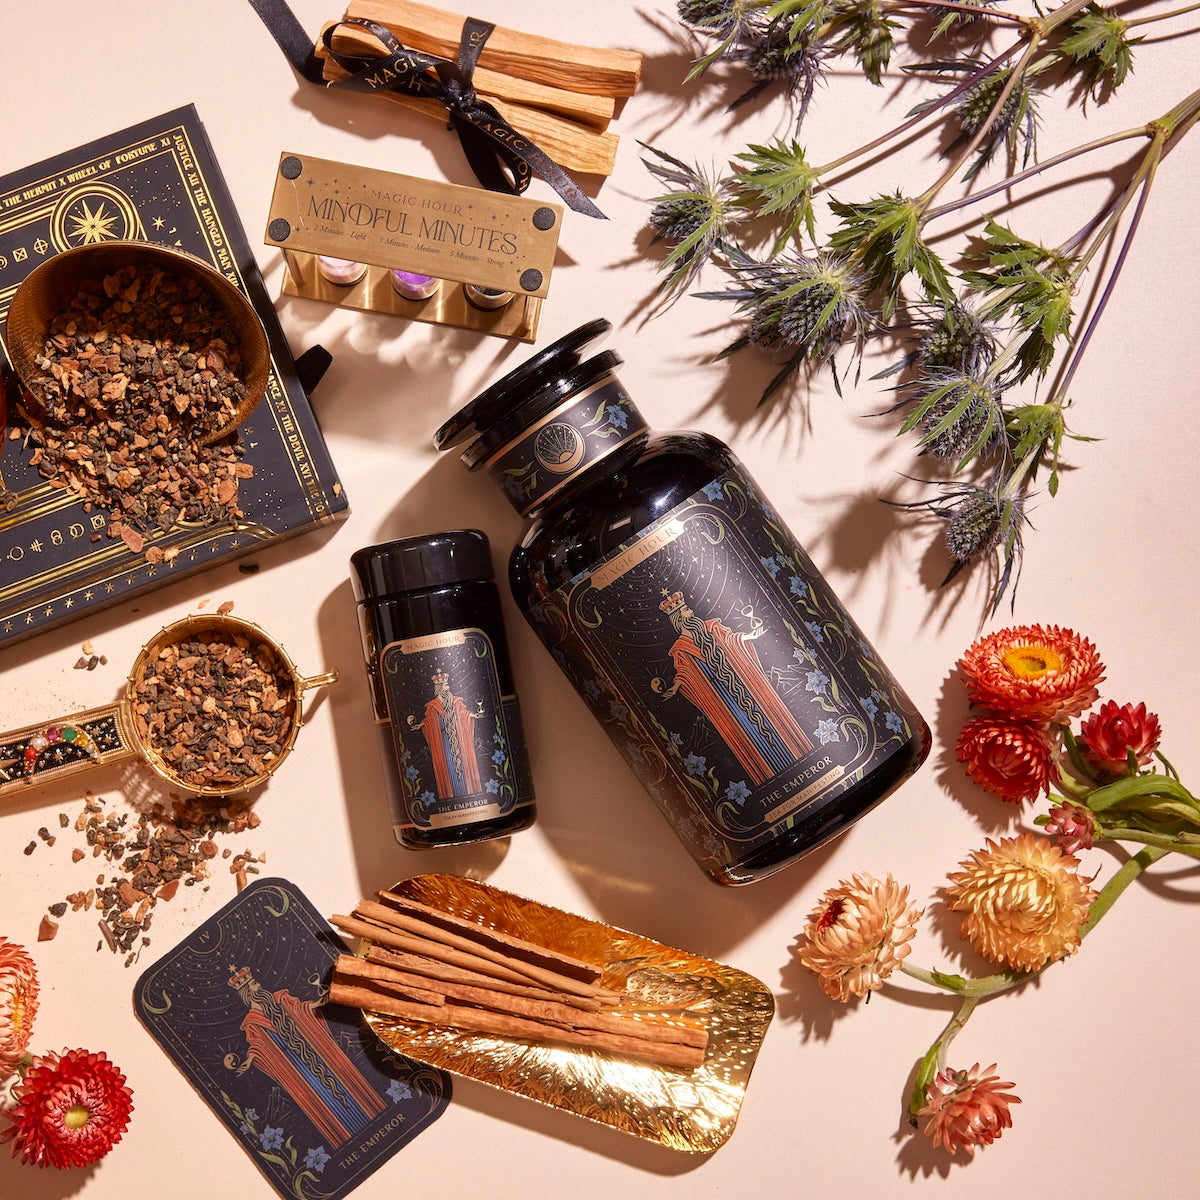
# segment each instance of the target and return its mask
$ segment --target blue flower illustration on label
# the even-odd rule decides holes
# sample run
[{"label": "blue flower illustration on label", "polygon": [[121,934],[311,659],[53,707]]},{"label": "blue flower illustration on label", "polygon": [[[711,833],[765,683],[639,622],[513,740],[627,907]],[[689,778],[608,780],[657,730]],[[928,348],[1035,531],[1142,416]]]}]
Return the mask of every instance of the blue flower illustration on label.
[{"label": "blue flower illustration on label", "polygon": [[533,799],[531,776],[512,723],[519,722],[515,697],[501,695],[491,640],[481,629],[461,629],[399,641],[384,648],[380,655],[381,675],[400,771],[405,811],[393,816],[399,826],[430,828],[502,816]]},{"label": "blue flower illustration on label", "polygon": [[920,718],[806,555],[740,470],[734,469],[713,481],[531,610],[530,621],[702,865],[731,862],[853,786],[913,735]]}]

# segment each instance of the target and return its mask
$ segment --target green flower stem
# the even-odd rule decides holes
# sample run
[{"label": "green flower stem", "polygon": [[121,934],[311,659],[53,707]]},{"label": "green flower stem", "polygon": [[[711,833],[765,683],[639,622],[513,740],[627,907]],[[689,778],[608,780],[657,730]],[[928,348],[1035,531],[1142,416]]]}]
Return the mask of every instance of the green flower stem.
[{"label": "green flower stem", "polygon": [[1123,892],[1143,870],[1171,851],[1164,848],[1152,846],[1148,846],[1124,863],[1120,869],[1111,877],[1092,904],[1087,918],[1080,927],[1080,937],[1086,937],[1099,922]]},{"label": "green flower stem", "polygon": [[[970,998],[974,1002],[1015,988],[1040,974],[1058,960],[1053,960],[1032,971],[1023,972],[1007,971],[969,980],[961,976],[931,971],[904,962],[899,966],[902,973],[932,988]],[[1080,938],[1086,937],[1099,922],[1133,880],[1150,865],[1174,849],[1148,845],[1145,849],[1130,858],[1110,879],[1091,904],[1088,915],[1080,927]]]},{"label": "green flower stem", "polygon": [[[1151,136],[1151,144],[1132,179],[1098,231],[1091,236],[1089,244],[1080,256],[1072,271],[1071,283],[1073,290],[1087,270],[1092,260],[1107,243],[1136,195],[1138,201],[1134,218],[1123,244],[1122,249],[1110,278],[1114,282],[1122,264],[1143,211],[1162,151],[1166,135],[1156,128]],[[1096,322],[1094,316],[1089,328]]]},{"label": "green flower stem", "polygon": [[1088,806],[1094,813],[1101,813],[1115,805],[1150,797],[1162,797],[1178,802],[1188,810],[1193,817],[1200,816],[1200,801],[1176,779],[1158,772],[1154,772],[1120,779],[1091,791],[1088,800]]},{"label": "green flower stem", "polygon": [[951,1019],[926,1053],[919,1066],[909,1102],[909,1115],[915,1119],[925,1104],[929,1085],[943,1066],[946,1050],[958,1033],[965,1025],[978,1002],[974,997],[966,996]]},{"label": "green flower stem", "polygon": [[930,987],[971,998],[975,1001],[1009,990],[1025,982],[1040,972],[1002,972],[970,980],[958,975],[951,976],[928,970],[905,962],[900,965],[901,972]]},{"label": "green flower stem", "polygon": [[1187,856],[1200,858],[1200,837],[1183,833],[1175,835],[1168,835],[1126,826],[1113,826],[1104,825],[1097,827],[1093,840],[1129,841],[1160,849],[1166,852],[1176,852]]}]

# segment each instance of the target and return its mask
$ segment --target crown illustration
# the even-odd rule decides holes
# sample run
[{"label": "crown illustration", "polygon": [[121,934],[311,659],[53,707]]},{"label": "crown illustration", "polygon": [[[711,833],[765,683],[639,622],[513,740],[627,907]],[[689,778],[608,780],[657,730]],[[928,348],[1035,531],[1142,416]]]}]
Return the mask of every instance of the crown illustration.
[{"label": "crown illustration", "polygon": [[249,967],[244,966],[239,969],[232,972],[228,981],[230,987],[237,989],[253,981]]},{"label": "crown illustration", "polygon": [[432,681],[439,684],[442,683],[447,682],[449,678],[448,673],[442,669],[438,669],[431,677]]},{"label": "crown illustration", "polygon": [[685,601],[682,592],[677,591],[669,595],[664,587],[661,594],[666,597],[660,605],[660,609],[665,613],[669,615],[677,611],[685,605]]}]

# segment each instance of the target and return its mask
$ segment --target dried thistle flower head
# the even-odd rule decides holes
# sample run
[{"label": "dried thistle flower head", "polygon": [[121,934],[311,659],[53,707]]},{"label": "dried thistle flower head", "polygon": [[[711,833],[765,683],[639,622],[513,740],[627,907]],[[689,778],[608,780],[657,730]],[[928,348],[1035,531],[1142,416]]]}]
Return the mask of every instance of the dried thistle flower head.
[{"label": "dried thistle flower head", "polygon": [[664,288],[685,287],[709,260],[716,249],[722,245],[743,215],[737,205],[730,182],[711,172],[688,165],[670,155],[642,143],[656,159],[644,158],[643,162],[655,177],[674,189],[653,199],[649,222],[657,235],[675,243],[661,265],[668,275]]},{"label": "dried thistle flower head", "polygon": [[909,902],[909,887],[898,885],[890,874],[882,881],[868,874],[856,875],[826,892],[810,916],[796,954],[801,964],[818,976],[822,990],[831,998],[844,1002],[877,989],[908,954],[922,912]]},{"label": "dried thistle flower head", "polygon": [[959,502],[947,516],[945,535],[947,547],[956,564],[962,566],[989,554],[999,546],[1004,536],[1004,505],[992,490],[964,485]]},{"label": "dried thistle flower head", "polygon": [[919,341],[919,360],[926,368],[947,368],[969,374],[978,374],[990,365],[996,356],[998,340],[995,330],[973,310],[956,302],[938,310],[938,314],[925,325]]},{"label": "dried thistle flower head", "polygon": [[874,321],[865,303],[864,287],[858,271],[837,256],[822,251],[813,256],[793,255],[760,262],[736,247],[731,247],[727,264],[742,286],[717,293],[701,293],[706,299],[738,299],[747,315],[746,333],[723,352],[723,357],[748,344],[789,356],[784,367],[763,392],[764,401],[804,362],[816,368],[831,363],[840,348],[848,348],[852,358],[859,361]]},{"label": "dried thistle flower head", "polygon": [[948,909],[964,915],[961,932],[984,958],[1015,970],[1031,972],[1078,950],[1081,939],[1080,929],[1096,896],[1088,881],[1077,874],[1078,860],[1063,853],[1053,842],[1027,833],[997,841],[988,839],[987,846],[960,864],[961,871],[951,874],[946,894]]},{"label": "dried thistle flower head", "polygon": [[975,375],[950,368],[933,368],[912,386],[910,402],[916,406],[902,428],[903,433],[917,427],[921,433],[920,442],[923,452],[935,457],[956,462],[961,466],[996,442],[1004,431],[1004,412],[999,391],[995,383],[985,374]]},{"label": "dried thistle flower head", "polygon": [[[1019,150],[1025,164],[1032,160],[1036,152],[1036,93],[1026,73],[1018,77],[1001,104],[1001,99],[1012,78],[1011,70],[1001,68],[985,76],[966,90],[955,104],[955,119],[962,132],[960,137],[948,147],[950,153],[982,131],[984,135],[976,150],[974,159],[964,178],[972,178],[988,164],[1002,147],[1007,147],[1010,154],[1016,156]],[[976,64],[967,64],[963,69]]]}]

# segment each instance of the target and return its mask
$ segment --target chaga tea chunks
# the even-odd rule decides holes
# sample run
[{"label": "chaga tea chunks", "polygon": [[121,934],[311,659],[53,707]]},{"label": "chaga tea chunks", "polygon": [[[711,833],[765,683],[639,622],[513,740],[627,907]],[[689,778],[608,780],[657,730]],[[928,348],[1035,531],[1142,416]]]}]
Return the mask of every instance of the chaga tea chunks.
[{"label": "chaga tea chunks", "polygon": [[237,787],[266,775],[287,744],[296,705],[292,680],[268,645],[240,636],[206,635],[165,646],[146,666],[134,692],[134,717],[140,738],[184,785],[196,787]]}]

